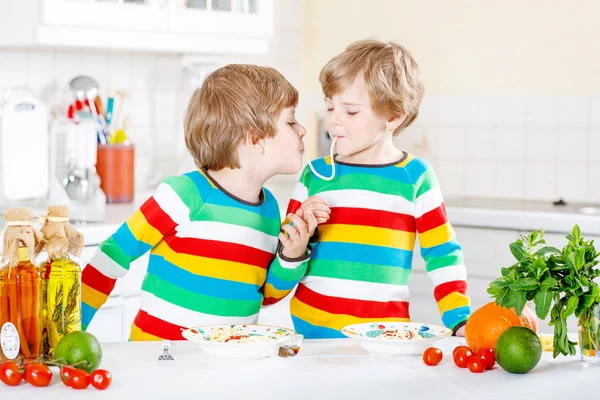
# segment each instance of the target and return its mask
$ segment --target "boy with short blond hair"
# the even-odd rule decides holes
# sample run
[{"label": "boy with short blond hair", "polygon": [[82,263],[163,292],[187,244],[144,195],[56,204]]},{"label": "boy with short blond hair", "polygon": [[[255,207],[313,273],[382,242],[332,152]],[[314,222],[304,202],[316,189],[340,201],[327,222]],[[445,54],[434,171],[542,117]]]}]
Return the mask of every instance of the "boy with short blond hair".
[{"label": "boy with short blond hair", "polygon": [[187,109],[184,126],[186,143],[199,169],[180,176],[167,177],[152,196],[112,235],[100,245],[98,251],[83,271],[82,316],[84,330],[113,289],[116,280],[127,273],[132,262],[150,250],[148,270],[142,285],[141,307],[132,325],[130,340],[182,339],[181,329],[206,324],[255,323],[262,304],[272,304],[290,292],[305,272],[310,253],[309,238],[316,225],[316,220],[310,211],[301,211],[288,216],[294,222],[280,227],[280,212],[276,199],[263,185],[266,180],[279,173],[297,173],[302,166],[304,128],[295,120],[294,112],[298,99],[297,90],[275,69],[250,65],[228,65],[212,73],[194,94]]},{"label": "boy with short blond hair", "polygon": [[[448,220],[439,185],[432,167],[425,161],[395,147],[392,139],[416,120],[424,90],[418,64],[407,50],[399,44],[366,40],[353,43],[327,63],[321,72],[320,79],[326,102],[325,127],[336,143],[336,155],[312,161],[312,169],[305,167],[287,211],[311,210],[320,221],[326,220],[318,229],[320,241],[316,244],[305,276],[300,283],[291,302],[291,312],[296,330],[308,338],[344,337],[339,331],[344,326],[361,322],[410,321],[408,282],[412,265],[413,251],[417,235],[428,274],[434,284],[434,294],[443,323],[460,336],[470,313],[470,300],[466,294],[466,271],[461,247]],[[331,211],[329,217],[313,203],[317,195],[327,201]],[[331,173],[333,167],[333,179],[327,180]]]}]

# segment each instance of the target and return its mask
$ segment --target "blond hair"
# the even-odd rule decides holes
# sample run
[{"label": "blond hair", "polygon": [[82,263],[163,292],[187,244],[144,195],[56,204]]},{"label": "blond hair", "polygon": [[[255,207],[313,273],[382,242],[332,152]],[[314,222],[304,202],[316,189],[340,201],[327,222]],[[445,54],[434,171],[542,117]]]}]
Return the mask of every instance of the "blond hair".
[{"label": "blond hair", "polygon": [[409,51],[399,44],[374,40],[362,40],[350,44],[344,51],[333,58],[322,68],[319,78],[325,96],[329,98],[338,93],[351,84],[359,73],[363,73],[368,90],[372,108],[375,113],[386,118],[405,116],[404,122],[394,131],[395,135],[410,125],[418,117],[419,108],[424,92],[424,87],[418,64]]},{"label": "blond hair", "polygon": [[275,136],[277,119],[284,108],[297,106],[298,92],[280,73],[273,68],[242,64],[230,64],[215,71],[208,76],[202,86],[194,92],[187,109],[184,122],[185,142],[198,167],[205,167],[212,170],[220,170],[224,168],[240,168],[237,152],[238,147],[249,132],[258,140]]}]

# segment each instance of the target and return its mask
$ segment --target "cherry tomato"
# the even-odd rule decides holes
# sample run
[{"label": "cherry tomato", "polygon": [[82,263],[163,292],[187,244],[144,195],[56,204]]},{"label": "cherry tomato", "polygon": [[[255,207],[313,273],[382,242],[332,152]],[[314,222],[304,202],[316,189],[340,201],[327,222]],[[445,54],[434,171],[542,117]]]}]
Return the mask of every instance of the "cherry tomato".
[{"label": "cherry tomato", "polygon": [[96,370],[91,373],[89,378],[91,385],[95,388],[99,390],[103,390],[107,389],[110,385],[112,381],[112,376],[109,371],[103,370]]},{"label": "cherry tomato", "polygon": [[467,366],[468,358],[464,355],[457,353],[454,357],[453,359],[456,366],[457,366],[460,368],[466,368]]},{"label": "cherry tomato", "polygon": [[460,351],[465,352],[467,350],[471,351],[471,349],[467,346],[457,346],[453,351],[453,356],[452,354],[453,358],[459,350]]},{"label": "cherry tomato", "polygon": [[18,386],[21,382],[23,378],[23,371],[15,362],[11,361],[4,361],[0,366],[0,380],[5,384],[9,386]]},{"label": "cherry tomato", "polygon": [[495,357],[495,353],[494,349],[490,348],[481,348],[476,351],[476,355],[481,358],[486,362],[486,369],[492,369],[494,366],[496,361]]},{"label": "cherry tomato", "polygon": [[473,373],[479,373],[483,372],[486,368],[486,361],[481,358],[477,356],[473,356],[468,360],[467,365],[469,370]]},{"label": "cherry tomato", "polygon": [[70,373],[70,378],[67,385],[75,389],[85,389],[89,386],[90,382],[89,378],[89,374],[85,371],[77,369],[73,369],[75,370]]},{"label": "cherry tomato", "polygon": [[25,380],[32,385],[38,387],[45,387],[49,385],[52,379],[53,374],[49,367],[41,363],[38,362],[27,365],[25,373]]},{"label": "cherry tomato", "polygon": [[62,366],[60,370],[60,376],[61,380],[65,386],[70,386],[70,380],[72,376],[76,369],[70,366]]},{"label": "cherry tomato", "polygon": [[454,356],[459,355],[461,355],[467,360],[474,355],[474,354],[471,349],[465,346],[461,346],[461,348],[457,350],[455,348],[456,352],[455,354],[454,352]]},{"label": "cherry tomato", "polygon": [[433,366],[438,365],[441,361],[443,357],[443,352],[439,349],[434,347],[430,347],[425,350],[422,357],[425,364],[429,366]]}]

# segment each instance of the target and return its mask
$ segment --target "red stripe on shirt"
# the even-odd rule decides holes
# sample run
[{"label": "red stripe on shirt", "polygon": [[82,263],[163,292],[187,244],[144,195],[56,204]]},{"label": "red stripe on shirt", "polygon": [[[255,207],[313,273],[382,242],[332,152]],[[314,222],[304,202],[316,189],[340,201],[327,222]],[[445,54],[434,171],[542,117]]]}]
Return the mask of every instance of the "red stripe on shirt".
[{"label": "red stripe on shirt", "polygon": [[182,333],[182,329],[187,329],[186,327],[182,327],[165,321],[155,317],[140,309],[134,320],[135,325],[144,332],[157,337],[170,340],[184,340]]},{"label": "red stripe on shirt", "polygon": [[424,214],[420,217],[416,219],[416,225],[419,232],[422,233],[438,227],[442,225],[448,221],[445,205],[443,202],[440,206]]},{"label": "red stripe on shirt", "polygon": [[294,213],[301,207],[302,203],[296,200],[292,199],[291,199],[288,205],[288,206],[286,214]]},{"label": "red stripe on shirt", "polygon": [[408,302],[398,301],[382,302],[350,299],[328,296],[320,294],[310,289],[302,283],[300,283],[296,292],[295,297],[302,302],[317,309],[333,314],[344,314],[362,318],[409,318],[409,313]]},{"label": "red stripe on shirt", "polygon": [[153,197],[150,197],[140,208],[140,210],[146,219],[148,223],[160,232],[164,236],[175,224],[171,217],[162,209]]},{"label": "red stripe on shirt", "polygon": [[416,232],[414,217],[413,216],[386,211],[358,208],[333,207],[331,212],[330,219],[325,223],[330,224],[335,224],[358,225],[384,228],[410,232]]},{"label": "red stripe on shirt", "polygon": [[452,281],[441,284],[437,286],[434,290],[434,296],[437,302],[445,297],[449,294],[454,292],[458,292],[462,294],[466,294],[467,286],[467,282],[464,280],[459,280],[455,281]]},{"label": "red stripe on shirt", "polygon": [[109,278],[103,274],[90,264],[87,264],[82,273],[82,283],[84,283],[89,287],[94,289],[108,296],[109,296],[113,289],[116,283],[116,279]]},{"label": "red stripe on shirt", "polygon": [[173,236],[167,241],[169,246],[174,252],[191,255],[209,258],[225,260],[251,265],[266,269],[276,256],[272,253],[241,244],[193,238],[182,238]]}]

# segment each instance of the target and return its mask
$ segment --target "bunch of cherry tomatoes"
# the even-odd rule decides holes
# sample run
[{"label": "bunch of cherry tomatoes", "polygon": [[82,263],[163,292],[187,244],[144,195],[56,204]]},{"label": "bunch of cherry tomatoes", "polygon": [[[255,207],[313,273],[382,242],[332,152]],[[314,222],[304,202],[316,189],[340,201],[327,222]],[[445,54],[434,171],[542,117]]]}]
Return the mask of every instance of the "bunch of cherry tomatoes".
[{"label": "bunch of cherry tomatoes", "polygon": [[[493,368],[496,362],[494,349],[490,348],[481,348],[474,352],[467,346],[458,346],[453,351],[453,360],[456,366],[460,368],[467,368],[474,373],[480,373]],[[422,358],[425,364],[429,366],[433,366],[437,365],[442,361],[443,355],[442,351],[439,348],[431,347],[424,351]]]},{"label": "bunch of cherry tomatoes", "polygon": [[[0,364],[0,381],[9,386],[19,386],[24,381],[36,387],[44,387],[49,386],[52,380],[53,373],[49,366],[40,362],[25,362],[22,366],[13,361],[5,361]],[[108,388],[112,381],[112,377],[109,371],[99,369],[94,371],[89,374],[85,371],[68,365],[60,366],[60,377],[65,386],[75,389],[85,389],[92,385],[95,389],[104,390]]]}]

